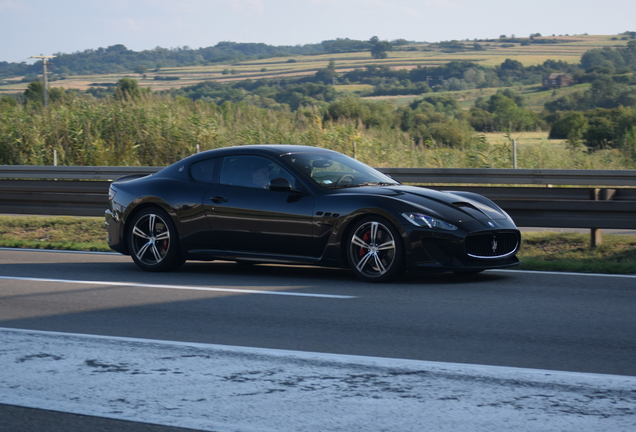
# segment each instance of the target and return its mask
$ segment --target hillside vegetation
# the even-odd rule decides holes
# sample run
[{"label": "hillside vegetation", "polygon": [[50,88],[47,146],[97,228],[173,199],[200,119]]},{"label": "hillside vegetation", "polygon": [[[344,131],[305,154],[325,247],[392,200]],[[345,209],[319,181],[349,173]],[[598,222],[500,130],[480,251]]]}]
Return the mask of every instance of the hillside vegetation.
[{"label": "hillside vegetation", "polygon": [[[152,73],[143,63],[135,65],[137,75],[81,76],[53,73],[49,108],[42,107],[43,84],[33,80],[16,93],[18,78],[5,78],[0,88],[13,93],[0,97],[0,164],[50,164],[54,149],[62,165],[167,165],[199,149],[257,143],[293,143],[321,146],[351,154],[355,142],[359,159],[377,166],[511,167],[511,140],[525,134],[543,133],[543,138],[520,148],[519,166],[529,168],[634,168],[636,155],[636,32],[613,36],[588,36],[504,38],[493,41],[454,41],[435,44],[415,44],[404,41],[358,41],[342,40],[278,51],[258,44],[226,44],[215,49],[254,50],[251,54],[235,54],[230,65],[215,54],[192,61],[189,66],[169,69],[157,64]],[[121,47],[60,56],[67,61],[71,58],[110,59],[117,68],[127,67],[134,59],[153,58],[153,52],[134,53]],[[552,73],[569,74],[576,84],[572,87],[543,89],[541,77]],[[181,49],[174,52],[159,52],[167,58],[186,58],[197,50]],[[62,88],[80,80],[100,80],[81,87]],[[212,79],[205,79],[206,69],[214,70]],[[7,71],[7,65],[0,64],[0,71]],[[499,132],[497,140],[487,137]]]},{"label": "hillside vegetation", "polygon": [[[394,69],[438,66],[453,62],[468,61],[478,66],[494,68],[508,59],[519,62],[526,67],[542,64],[548,60],[576,65],[586,51],[599,48],[625,46],[631,36],[584,36],[535,37],[522,39],[503,38],[495,40],[439,42],[434,44],[409,42],[403,40],[393,41],[392,49],[385,58],[372,58],[371,53],[372,42],[343,39],[296,47],[220,42],[217,46],[195,50],[185,47],[170,49],[158,48],[148,51],[134,52],[121,45],[70,54],[56,53],[49,70],[51,87],[87,89],[94,83],[113,84],[125,76],[138,78],[141,86],[159,90],[190,85],[205,81],[228,81],[250,79],[284,79],[311,74],[326,67],[333,59],[340,73],[374,64]],[[14,63],[0,62],[0,92],[7,93],[25,90],[28,83],[36,79],[42,72],[41,64]]]}]

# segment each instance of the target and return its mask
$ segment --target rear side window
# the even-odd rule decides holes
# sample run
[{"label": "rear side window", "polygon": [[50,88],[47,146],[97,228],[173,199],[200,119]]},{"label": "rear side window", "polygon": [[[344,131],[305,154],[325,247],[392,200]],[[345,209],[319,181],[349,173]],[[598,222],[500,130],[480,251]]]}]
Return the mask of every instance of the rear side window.
[{"label": "rear side window", "polygon": [[267,188],[271,179],[282,177],[286,178],[293,187],[296,179],[278,164],[268,159],[258,156],[241,155],[237,156],[224,157],[220,177],[220,184],[257,188]]},{"label": "rear side window", "polygon": [[216,183],[218,176],[219,159],[217,158],[199,161],[195,163],[191,166],[190,171],[192,178],[196,181],[206,183]]}]

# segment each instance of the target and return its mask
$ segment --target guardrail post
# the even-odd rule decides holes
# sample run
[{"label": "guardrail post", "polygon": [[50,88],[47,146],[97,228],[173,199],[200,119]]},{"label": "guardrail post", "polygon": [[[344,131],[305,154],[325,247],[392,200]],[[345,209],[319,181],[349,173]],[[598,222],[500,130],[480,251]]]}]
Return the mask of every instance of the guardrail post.
[{"label": "guardrail post", "polygon": [[[603,201],[612,200],[615,193],[615,189],[596,188],[590,190],[590,199],[596,201]],[[602,230],[598,228],[591,228],[590,237],[590,247],[595,248],[602,244]]]},{"label": "guardrail post", "polygon": [[597,228],[592,228],[590,233],[591,233],[590,239],[591,239],[590,243],[590,247],[593,249],[602,244],[602,230]]}]

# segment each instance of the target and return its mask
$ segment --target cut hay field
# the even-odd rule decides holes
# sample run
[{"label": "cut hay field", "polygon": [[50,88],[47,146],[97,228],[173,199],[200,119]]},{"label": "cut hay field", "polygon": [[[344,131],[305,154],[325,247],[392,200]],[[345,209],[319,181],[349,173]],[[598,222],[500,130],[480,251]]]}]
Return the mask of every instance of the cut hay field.
[{"label": "cut hay field", "polygon": [[[369,52],[344,53],[270,58],[258,60],[249,60],[242,62],[210,65],[164,68],[157,72],[150,71],[143,76],[131,73],[123,74],[69,76],[62,80],[51,81],[50,86],[85,90],[95,83],[115,83],[123,77],[127,76],[138,80],[140,86],[158,90],[188,86],[208,80],[221,82],[248,79],[282,79],[313,74],[319,69],[326,68],[331,60],[335,61],[337,73],[343,73],[356,68],[363,68],[368,65],[385,65],[395,69],[410,69],[419,66],[437,66],[453,61],[472,61],[484,66],[493,67],[502,63],[507,59],[517,60],[526,66],[540,64],[549,59],[560,60],[570,63],[578,63],[582,54],[591,49],[606,47],[626,46],[627,40],[612,40],[616,35],[582,36],[546,36],[545,39],[557,39],[562,43],[550,44],[535,44],[527,46],[507,43],[505,38],[492,42],[479,42],[486,49],[482,51],[467,50],[462,52],[445,53],[435,44],[420,44],[399,48],[389,53],[386,59],[372,59]],[[0,94],[23,92],[28,84],[14,80],[4,80],[0,85]],[[180,78],[174,81],[154,80],[155,76]],[[462,41],[467,48],[471,48],[475,41]],[[501,45],[513,45],[505,47]]]}]

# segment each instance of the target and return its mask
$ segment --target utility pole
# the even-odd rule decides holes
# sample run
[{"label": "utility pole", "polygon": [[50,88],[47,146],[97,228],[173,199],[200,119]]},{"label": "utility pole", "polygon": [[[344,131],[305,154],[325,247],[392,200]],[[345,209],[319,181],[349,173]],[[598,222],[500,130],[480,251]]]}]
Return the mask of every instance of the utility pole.
[{"label": "utility pole", "polygon": [[30,58],[42,59],[43,71],[43,84],[44,92],[43,90],[44,96],[44,107],[48,106],[48,90],[47,67],[47,59],[51,58],[55,58],[57,56],[47,56],[42,55],[38,56],[31,56]]}]

